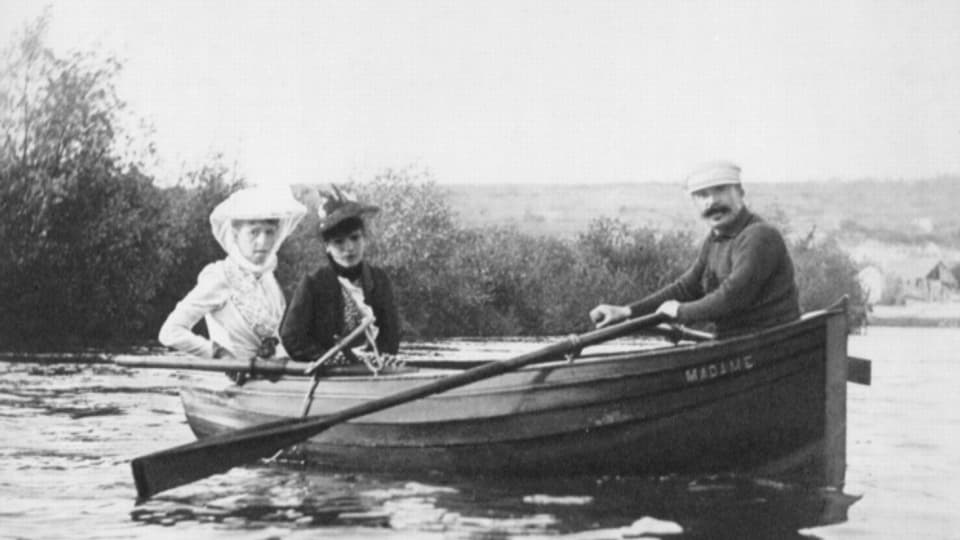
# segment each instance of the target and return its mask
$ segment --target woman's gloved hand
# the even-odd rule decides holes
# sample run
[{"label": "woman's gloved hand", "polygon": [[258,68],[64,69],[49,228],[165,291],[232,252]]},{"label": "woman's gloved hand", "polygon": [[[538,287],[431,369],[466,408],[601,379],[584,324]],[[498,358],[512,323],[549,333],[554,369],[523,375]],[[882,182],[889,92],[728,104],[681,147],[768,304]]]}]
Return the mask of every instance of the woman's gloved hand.
[{"label": "woman's gloved hand", "polygon": [[257,357],[262,358],[272,358],[276,353],[276,348],[279,343],[279,339],[275,337],[267,337],[262,340],[257,350]]}]

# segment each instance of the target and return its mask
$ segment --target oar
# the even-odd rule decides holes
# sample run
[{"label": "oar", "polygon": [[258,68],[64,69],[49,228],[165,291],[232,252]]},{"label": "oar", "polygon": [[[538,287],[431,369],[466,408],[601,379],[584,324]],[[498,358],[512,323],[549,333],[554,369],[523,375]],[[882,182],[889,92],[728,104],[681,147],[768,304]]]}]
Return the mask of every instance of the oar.
[{"label": "oar", "polygon": [[370,325],[374,322],[374,318],[370,317],[364,319],[359,326],[332,347],[318,359],[310,364],[304,372],[313,376],[311,386],[305,396],[302,408],[301,417],[306,417],[312,404],[314,393],[323,374],[320,370],[324,363],[335,356],[338,352],[349,345],[360,333],[365,332]]},{"label": "oar", "polygon": [[612,339],[664,322],[665,318],[662,314],[653,314],[577,335],[572,335],[561,341],[508,360],[492,362],[439,380],[351,407],[328,416],[286,419],[210,437],[201,440],[136,458],[132,463],[133,474],[139,498],[144,499],[162,491],[229,470],[235,466],[273,455],[278,451],[316,435],[329,428],[346,421],[495,376],[533,364],[559,359],[567,352]]},{"label": "oar", "polygon": [[698,342],[716,340],[716,335],[712,333],[693,329],[679,324],[662,324],[655,327],[645,330],[644,333],[662,336],[676,342],[683,340]]},{"label": "oar", "polygon": [[308,365],[304,372],[306,375],[312,375],[326,362],[346,347],[372,324],[375,320],[372,318],[366,318],[355,329],[329,349],[318,359]]},{"label": "oar", "polygon": [[273,359],[254,358],[250,360],[232,359],[209,359],[187,356],[118,355],[111,360],[116,365],[126,367],[224,372],[243,372],[252,375],[258,374],[269,375],[304,375],[305,363],[289,362],[287,358]]}]

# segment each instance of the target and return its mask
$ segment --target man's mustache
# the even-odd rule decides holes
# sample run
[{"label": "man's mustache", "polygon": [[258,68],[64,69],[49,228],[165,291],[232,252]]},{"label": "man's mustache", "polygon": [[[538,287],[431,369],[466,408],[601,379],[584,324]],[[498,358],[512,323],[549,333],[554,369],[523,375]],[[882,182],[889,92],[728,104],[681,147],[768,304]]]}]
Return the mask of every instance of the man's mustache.
[{"label": "man's mustache", "polygon": [[720,214],[729,213],[731,209],[726,205],[721,204],[717,204],[711,206],[702,212],[702,216],[706,218],[712,217],[715,214]]}]

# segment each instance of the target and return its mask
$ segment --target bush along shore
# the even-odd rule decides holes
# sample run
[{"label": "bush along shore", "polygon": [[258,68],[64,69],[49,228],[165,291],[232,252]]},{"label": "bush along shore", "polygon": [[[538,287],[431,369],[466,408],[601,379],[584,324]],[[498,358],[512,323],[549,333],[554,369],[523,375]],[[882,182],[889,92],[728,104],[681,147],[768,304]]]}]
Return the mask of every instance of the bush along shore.
[{"label": "bush along shore", "polygon": [[[132,146],[130,134],[122,131],[125,107],[113,84],[122,66],[117,60],[79,53],[61,57],[45,45],[46,20],[40,19],[3,52],[0,80],[0,154],[0,306],[0,350],[79,350],[89,347],[151,345],[165,316],[194,284],[201,267],[223,256],[209,231],[208,216],[213,207],[244,182],[216,157],[207,165],[185,172],[175,185],[163,187],[144,170],[154,154],[148,140]],[[692,260],[701,235],[687,230],[656,230],[598,216],[580,233],[566,239],[533,235],[514,227],[462,225],[443,190],[427,175],[391,170],[347,187],[383,209],[371,223],[371,261],[385,268],[393,280],[406,340],[466,336],[560,335],[588,329],[587,311],[598,302],[622,303],[634,300],[677,277]],[[858,319],[863,300],[852,261],[833,241],[808,238],[791,243],[804,310],[823,307],[846,294]],[[277,276],[288,295],[302,274],[325,262],[313,212],[281,250]],[[295,195],[314,210],[317,196],[309,186],[297,186]]]},{"label": "bush along shore", "polygon": [[871,307],[867,314],[867,321],[869,325],[884,326],[913,327],[932,327],[955,328],[960,327],[960,302],[911,302],[904,305],[876,305]]}]

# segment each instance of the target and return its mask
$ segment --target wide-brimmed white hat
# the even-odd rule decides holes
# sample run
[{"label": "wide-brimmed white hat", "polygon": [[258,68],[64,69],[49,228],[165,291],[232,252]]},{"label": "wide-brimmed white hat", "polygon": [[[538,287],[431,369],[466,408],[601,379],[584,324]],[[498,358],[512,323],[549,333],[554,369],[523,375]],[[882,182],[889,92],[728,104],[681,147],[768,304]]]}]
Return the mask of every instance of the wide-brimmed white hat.
[{"label": "wide-brimmed white hat", "polygon": [[300,220],[306,213],[306,208],[294,198],[289,187],[261,187],[257,186],[239,190],[233,193],[226,199],[216,206],[210,216],[211,224],[224,221],[273,219],[286,220]]},{"label": "wide-brimmed white hat", "polygon": [[684,186],[688,194],[707,188],[722,185],[741,185],[740,175],[741,171],[739,166],[729,161],[723,160],[716,160],[714,161],[706,162],[699,165],[690,172],[685,179]]},{"label": "wide-brimmed white hat", "polygon": [[293,231],[306,214],[306,207],[295,199],[289,187],[259,187],[241,188],[215,207],[210,216],[210,222],[213,234],[220,245],[228,255],[235,256],[235,239],[231,231],[234,221],[259,220],[278,220],[277,238],[271,258],[275,257],[276,252],[282,243]]}]

